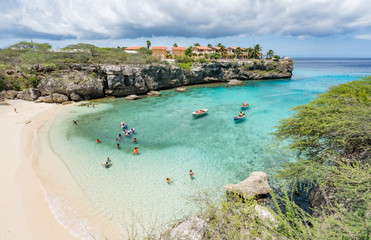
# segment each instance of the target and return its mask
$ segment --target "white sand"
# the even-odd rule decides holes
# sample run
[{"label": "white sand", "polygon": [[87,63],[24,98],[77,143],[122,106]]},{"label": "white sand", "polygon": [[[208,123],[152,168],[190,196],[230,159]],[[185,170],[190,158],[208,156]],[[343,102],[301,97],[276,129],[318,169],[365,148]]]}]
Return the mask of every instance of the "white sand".
[{"label": "white sand", "polygon": [[[44,195],[42,188],[34,171],[33,171],[31,158],[32,150],[32,143],[35,131],[48,119],[55,115],[64,106],[54,104],[36,103],[19,100],[10,100],[12,101],[0,102],[0,184],[1,195],[0,200],[0,239],[13,240],[57,240],[59,239],[64,240],[75,239],[66,228],[59,224],[54,216],[51,212]],[[17,112],[13,111],[15,107]]]}]

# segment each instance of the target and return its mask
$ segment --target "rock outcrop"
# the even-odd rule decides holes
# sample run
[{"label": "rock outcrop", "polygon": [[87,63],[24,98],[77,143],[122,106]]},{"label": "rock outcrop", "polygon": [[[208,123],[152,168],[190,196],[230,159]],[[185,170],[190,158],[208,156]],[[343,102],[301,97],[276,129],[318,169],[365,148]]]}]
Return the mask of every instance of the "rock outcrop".
[{"label": "rock outcrop", "polygon": [[0,99],[4,99],[2,98],[9,99],[15,99],[20,92],[19,91],[11,90],[3,90],[0,94]]},{"label": "rock outcrop", "polygon": [[243,81],[234,79],[230,80],[228,83],[228,85],[233,86],[242,85],[243,83]]},{"label": "rock outcrop", "polygon": [[146,94],[149,96],[159,96],[162,94],[158,91],[151,91]]},{"label": "rock outcrop", "polygon": [[21,91],[21,92],[17,94],[17,98],[20,99],[28,101],[33,101],[37,100],[40,96],[41,94],[39,90],[38,89],[30,88],[31,89],[26,89]]},{"label": "rock outcrop", "polygon": [[[56,93],[65,95],[69,99],[75,101],[86,100],[108,96],[122,97],[134,94],[138,95],[162,89],[179,88],[178,90],[185,90],[181,86],[219,82],[227,82],[231,85],[241,84],[243,80],[283,78],[290,78],[292,74],[293,66],[291,62],[257,61],[218,61],[200,64],[194,64],[189,71],[172,64],[162,63],[155,65],[138,65],[76,64],[64,65],[64,70],[47,69],[38,65],[32,69],[37,72],[40,81],[36,89],[28,90],[24,90],[17,94],[17,98],[33,101],[37,99],[41,95],[43,98],[39,101],[51,101],[44,96],[51,96]],[[4,98],[9,98],[13,97],[13,92],[0,95]],[[63,101],[60,95],[59,99],[54,101]]]},{"label": "rock outcrop", "polygon": [[254,172],[250,174],[248,178],[241,182],[237,184],[226,185],[225,190],[230,193],[237,194],[247,199],[261,195],[265,195],[269,193],[271,189],[268,182],[268,176],[266,173],[262,172]]},{"label": "rock outcrop", "polygon": [[130,95],[124,98],[127,100],[135,100],[140,98],[136,95]]},{"label": "rock outcrop", "polygon": [[176,225],[162,236],[161,239],[175,240],[190,240],[188,239],[197,240],[201,240],[203,236],[207,229],[207,224],[205,220],[196,216],[191,216],[186,219],[178,224],[179,225]]}]

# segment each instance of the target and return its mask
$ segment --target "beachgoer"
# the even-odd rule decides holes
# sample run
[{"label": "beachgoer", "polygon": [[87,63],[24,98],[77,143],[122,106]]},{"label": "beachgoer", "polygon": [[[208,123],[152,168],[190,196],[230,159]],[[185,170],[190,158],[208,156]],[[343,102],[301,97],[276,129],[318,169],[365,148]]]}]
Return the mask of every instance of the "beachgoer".
[{"label": "beachgoer", "polygon": [[15,109],[14,107],[14,111],[17,113],[16,107]]},{"label": "beachgoer", "polygon": [[136,143],[137,141],[136,137],[135,139],[134,137],[133,142]]},{"label": "beachgoer", "polygon": [[107,158],[107,162],[111,161],[110,160],[108,156]]},{"label": "beachgoer", "polygon": [[117,148],[120,149],[120,145],[121,144],[117,143]]},{"label": "beachgoer", "polygon": [[119,139],[117,137],[115,141],[119,141]]},{"label": "beachgoer", "polygon": [[194,174],[192,170],[190,170],[189,173],[191,179],[193,179]]},{"label": "beachgoer", "polygon": [[133,150],[133,154],[138,154],[139,152],[139,151],[138,147],[134,147]]},{"label": "beachgoer", "polygon": [[243,105],[246,106],[248,105],[247,101],[244,101]]},{"label": "beachgoer", "polygon": [[118,135],[120,139],[122,139],[122,135],[120,134]]},{"label": "beachgoer", "polygon": [[77,124],[77,121],[75,120],[71,121],[74,123],[72,124]]},{"label": "beachgoer", "polygon": [[87,103],[86,106],[89,107],[89,103]]},{"label": "beachgoer", "polygon": [[93,108],[95,108],[94,102],[92,105]]},{"label": "beachgoer", "polygon": [[129,132],[125,132],[125,136],[130,136],[130,133]]},{"label": "beachgoer", "polygon": [[239,116],[241,116],[245,115],[242,111],[241,113],[240,111]]},{"label": "beachgoer", "polygon": [[101,142],[99,138],[98,140],[97,138],[96,143],[100,143]]},{"label": "beachgoer", "polygon": [[110,164],[109,164],[108,160],[104,165],[107,169],[108,168]]},{"label": "beachgoer", "polygon": [[168,184],[169,184],[173,182],[173,180],[171,180],[175,177],[168,178],[167,176],[166,181]]},{"label": "beachgoer", "polygon": [[133,127],[130,131],[132,132],[130,133],[134,133],[135,131],[135,129]]}]

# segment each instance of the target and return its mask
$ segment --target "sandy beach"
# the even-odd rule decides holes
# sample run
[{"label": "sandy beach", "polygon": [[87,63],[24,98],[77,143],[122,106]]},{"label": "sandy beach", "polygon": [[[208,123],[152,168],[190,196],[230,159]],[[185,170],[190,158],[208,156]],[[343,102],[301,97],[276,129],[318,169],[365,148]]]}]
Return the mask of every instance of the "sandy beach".
[{"label": "sandy beach", "polygon": [[1,152],[0,159],[1,163],[0,174],[1,195],[0,202],[0,239],[13,240],[27,240],[61,239],[65,240],[76,239],[68,230],[58,223],[51,211],[45,198],[43,190],[35,173],[32,166],[32,145],[36,130],[47,120],[54,116],[58,111],[65,106],[60,105],[29,102],[20,100],[10,100],[0,102],[0,132]]}]

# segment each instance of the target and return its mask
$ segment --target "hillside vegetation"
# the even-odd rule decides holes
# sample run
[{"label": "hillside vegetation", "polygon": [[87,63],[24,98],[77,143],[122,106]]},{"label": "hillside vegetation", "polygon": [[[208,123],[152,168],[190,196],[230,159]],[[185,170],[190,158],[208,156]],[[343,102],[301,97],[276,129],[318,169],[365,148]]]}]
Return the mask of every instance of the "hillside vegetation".
[{"label": "hillside vegetation", "polygon": [[[361,80],[335,86],[306,105],[299,106],[294,108],[295,114],[291,117],[282,121],[274,134],[281,145],[297,153],[298,162],[285,164],[278,172],[277,177],[283,181],[284,189],[309,190],[315,185],[310,197],[313,208],[313,215],[309,214],[297,206],[292,199],[292,195],[284,191],[283,195],[279,197],[273,194],[273,206],[271,210],[275,220],[257,218],[253,211],[256,201],[243,201],[237,198],[227,199],[221,204],[212,205],[206,202],[207,208],[205,215],[210,223],[204,239],[365,239],[369,239],[371,230],[369,223],[371,196],[370,192],[371,182],[370,157],[371,133],[371,76]],[[319,194],[320,198],[311,197]]]}]

